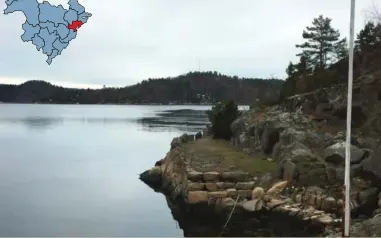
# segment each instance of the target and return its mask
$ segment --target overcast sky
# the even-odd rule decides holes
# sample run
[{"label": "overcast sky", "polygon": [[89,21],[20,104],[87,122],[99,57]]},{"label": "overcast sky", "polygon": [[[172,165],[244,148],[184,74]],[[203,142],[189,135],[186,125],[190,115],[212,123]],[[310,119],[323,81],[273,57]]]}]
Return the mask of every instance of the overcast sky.
[{"label": "overcast sky", "polygon": [[[49,65],[45,62],[47,58],[42,52],[38,52],[32,44],[22,42],[20,37],[23,33],[21,26],[25,21],[25,17],[20,12],[6,15],[0,14],[0,83],[20,83],[27,80],[38,79],[65,86],[87,87],[110,86],[123,86],[133,84],[148,78],[174,76],[199,69],[199,61],[202,70],[211,70],[242,77],[284,77],[287,64],[291,60],[296,60],[295,55],[298,51],[294,44],[303,42],[301,36],[303,29],[311,23],[312,19],[320,14],[333,19],[332,26],[340,30],[342,36],[348,36],[349,26],[350,0],[136,0],[80,0],[79,2],[93,15],[86,24],[79,29],[77,38],[71,41],[68,48]],[[356,33],[364,26],[367,10],[379,0],[356,0]],[[0,8],[5,9],[5,0],[0,0]],[[66,2],[62,0],[49,0],[54,4]]]}]

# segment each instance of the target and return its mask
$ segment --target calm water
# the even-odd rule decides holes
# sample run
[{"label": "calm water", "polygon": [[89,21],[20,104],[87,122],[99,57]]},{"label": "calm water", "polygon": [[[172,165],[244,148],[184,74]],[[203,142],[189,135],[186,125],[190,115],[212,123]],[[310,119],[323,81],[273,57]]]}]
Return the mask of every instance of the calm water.
[{"label": "calm water", "polygon": [[206,110],[209,106],[162,106],[42,105],[0,104],[0,236],[183,236],[183,232],[179,229],[171,214],[163,195],[154,192],[138,179],[138,174],[151,167],[168,152],[170,142],[173,137],[187,131],[197,131],[206,118],[193,117],[185,110],[186,119],[176,114],[162,118],[165,123],[160,123],[161,113],[165,110],[189,109]]}]

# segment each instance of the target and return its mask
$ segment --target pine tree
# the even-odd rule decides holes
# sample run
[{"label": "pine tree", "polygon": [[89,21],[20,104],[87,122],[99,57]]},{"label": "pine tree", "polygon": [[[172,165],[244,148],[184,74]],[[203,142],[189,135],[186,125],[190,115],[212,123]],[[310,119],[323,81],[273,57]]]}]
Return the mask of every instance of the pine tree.
[{"label": "pine tree", "polygon": [[323,69],[333,60],[333,56],[335,51],[336,45],[339,39],[340,35],[339,31],[331,27],[331,18],[325,18],[321,15],[317,18],[313,19],[312,26],[307,26],[302,35],[306,42],[300,45],[296,45],[297,48],[300,48],[304,51],[297,56],[305,55],[304,56],[308,57],[308,61],[313,65],[315,69],[318,68]]},{"label": "pine tree", "polygon": [[335,55],[336,60],[341,60],[348,57],[348,52],[349,54],[347,40],[348,39],[344,38],[343,39],[335,43],[334,53]]},{"label": "pine tree", "polygon": [[366,52],[372,49],[373,46],[378,43],[381,42],[381,25],[379,24],[375,25],[373,22],[369,22],[365,25],[364,29],[361,30],[357,36],[357,40],[355,42],[355,49],[358,53],[359,51],[363,52]]},{"label": "pine tree", "polygon": [[309,62],[308,61],[308,56],[304,54],[302,56],[301,54],[300,60],[296,67],[297,70],[299,74],[307,74],[311,73],[311,66]]},{"label": "pine tree", "polygon": [[294,65],[290,60],[288,67],[286,68],[286,72],[288,76],[288,78],[289,78],[293,77],[296,72],[296,65]]}]

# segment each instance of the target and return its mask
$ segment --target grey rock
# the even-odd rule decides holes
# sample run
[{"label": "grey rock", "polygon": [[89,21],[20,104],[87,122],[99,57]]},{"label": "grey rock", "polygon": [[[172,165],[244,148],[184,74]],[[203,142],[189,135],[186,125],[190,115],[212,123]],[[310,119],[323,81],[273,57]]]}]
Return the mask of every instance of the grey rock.
[{"label": "grey rock", "polygon": [[160,186],[162,179],[162,172],[160,167],[158,166],[156,166],[151,169],[146,171],[141,174],[140,175],[140,180],[141,180],[147,184],[154,186]]},{"label": "grey rock", "polygon": [[204,190],[205,188],[205,183],[189,182],[188,183],[188,190],[191,191],[195,191]]},{"label": "grey rock", "polygon": [[[330,167],[330,169],[335,171],[335,178],[337,182],[343,181],[344,180],[345,172],[345,167],[342,165],[338,166],[340,167]],[[352,164],[350,165],[351,173],[351,177],[359,176],[360,175],[363,168],[363,165],[361,164]]]},{"label": "grey rock", "polygon": [[249,173],[245,172],[236,171],[234,172],[222,172],[221,175],[221,179],[224,181],[241,182],[243,182],[247,180],[249,176]]},{"label": "grey rock", "polygon": [[189,204],[206,203],[208,202],[208,192],[204,191],[192,191],[188,193],[188,202]]},{"label": "grey rock", "polygon": [[225,190],[227,187],[225,182],[217,182],[216,185],[220,190]]},{"label": "grey rock", "polygon": [[252,194],[252,199],[261,199],[265,194],[265,192],[263,188],[261,187],[255,187],[257,188],[253,189]]},{"label": "grey rock", "polygon": [[225,191],[215,191],[207,193],[209,194],[209,197],[216,198],[226,198],[227,196],[227,192]]},{"label": "grey rock", "polygon": [[195,135],[191,134],[187,136],[187,140],[188,142],[191,141],[195,140]]},{"label": "grey rock", "polygon": [[245,133],[242,133],[239,137],[239,142],[240,146],[245,147],[249,146],[248,145],[248,138]]},{"label": "grey rock", "polygon": [[202,181],[203,177],[203,173],[194,171],[188,171],[188,179],[192,181],[197,182]]},{"label": "grey rock", "polygon": [[177,138],[173,138],[173,140],[171,142],[171,150],[180,146],[181,144],[182,143],[180,138],[176,137]]},{"label": "grey rock", "polygon": [[[364,190],[372,187],[371,181],[367,180],[362,179],[364,178],[358,177],[356,177],[352,179],[351,183],[351,187],[360,188],[358,189]],[[380,196],[379,198],[381,198]],[[351,176],[352,178],[352,175]]]},{"label": "grey rock", "polygon": [[306,133],[302,131],[298,131],[294,128],[287,128],[280,133],[280,143],[283,145],[288,145],[292,144],[296,142],[301,142],[305,140],[306,138]]},{"label": "grey rock", "polygon": [[238,193],[239,192],[235,189],[233,188],[229,189],[226,190],[228,198],[229,197],[235,197],[233,198],[237,197]]},{"label": "grey rock", "polygon": [[238,190],[249,190],[254,188],[255,184],[255,182],[238,182],[237,184],[236,182],[235,188]]},{"label": "grey rock", "polygon": [[324,198],[322,201],[321,209],[324,211],[326,211],[330,212],[336,209],[337,207],[337,203],[335,199],[336,198],[330,197],[326,197],[328,198]]},{"label": "grey rock", "polygon": [[293,160],[289,159],[287,159],[280,163],[279,177],[286,181],[291,182],[296,176],[297,178],[297,173],[296,164],[291,161]]},{"label": "grey rock", "polygon": [[188,142],[188,137],[187,133],[182,134],[179,138],[181,143],[185,143]]},{"label": "grey rock", "polygon": [[272,152],[271,157],[276,161],[280,161],[280,155],[282,154],[283,148],[282,144],[279,142],[275,144]]},{"label": "grey rock", "polygon": [[270,186],[273,181],[273,178],[272,173],[268,172],[266,173],[265,173],[259,178],[258,185],[262,187],[266,187]]},{"label": "grey rock", "polygon": [[208,182],[204,184],[206,185],[205,186],[207,190],[212,192],[215,191],[219,191],[220,189],[217,185],[217,184],[212,182]]},{"label": "grey rock", "polygon": [[263,208],[263,201],[258,199],[254,199],[249,201],[248,201],[244,203],[243,202],[243,207],[245,210],[250,212],[259,211]]},{"label": "grey rock", "polygon": [[274,146],[279,140],[280,135],[279,134],[279,129],[266,126],[261,137],[261,144],[263,152],[267,154],[271,154]]},{"label": "grey rock", "polygon": [[[337,164],[335,165],[344,164],[345,162],[345,142],[341,142],[330,146],[329,147],[325,149],[325,160],[330,163]],[[351,163],[359,163],[364,157],[365,151],[353,145],[352,144],[350,149],[351,157]]]},{"label": "grey rock", "polygon": [[238,190],[238,194],[240,197],[241,198],[251,198],[252,192],[251,190]]},{"label": "grey rock", "polygon": [[235,200],[231,198],[227,197],[229,198],[223,198],[221,202],[221,206],[225,208],[229,208],[234,207],[235,203]]},{"label": "grey rock", "polygon": [[334,219],[330,216],[328,215],[324,215],[320,217],[319,216],[318,220],[320,223],[328,225],[329,224],[333,223]]},{"label": "grey rock", "polygon": [[381,179],[381,147],[375,149],[368,158],[364,160],[363,165],[363,167],[364,171],[372,173],[375,176],[379,179]]},{"label": "grey rock", "polygon": [[358,200],[360,204],[361,205],[372,204],[376,204],[378,200],[378,195],[379,189],[374,187],[372,188],[370,188],[363,191],[360,191],[358,196]]},{"label": "grey rock", "polygon": [[[355,223],[351,225],[350,230],[351,237],[380,237],[381,235],[381,217],[380,215],[376,215],[376,216],[370,219],[368,219],[362,222]],[[339,237],[341,237],[340,234]]]},{"label": "grey rock", "polygon": [[205,172],[204,171],[203,176],[204,181],[209,182],[219,182],[220,180],[220,173],[216,172]]},{"label": "grey rock", "polygon": [[273,198],[270,202],[266,203],[266,207],[268,207],[270,209],[274,209],[282,205],[286,204],[286,202],[282,200],[274,199]]}]

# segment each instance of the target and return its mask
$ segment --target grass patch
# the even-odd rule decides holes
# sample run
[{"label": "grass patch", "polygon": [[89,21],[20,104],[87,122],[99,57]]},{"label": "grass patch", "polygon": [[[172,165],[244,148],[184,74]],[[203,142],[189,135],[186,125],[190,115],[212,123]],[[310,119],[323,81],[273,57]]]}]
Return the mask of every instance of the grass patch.
[{"label": "grass patch", "polygon": [[239,170],[248,172],[253,176],[268,172],[274,173],[276,171],[277,167],[276,163],[267,161],[265,156],[260,154],[256,155],[248,155],[233,146],[229,142],[222,140],[215,140],[209,137],[188,143],[184,145],[185,153],[191,157],[190,162],[191,167],[200,172],[213,171],[221,172],[226,171],[235,171]]}]

